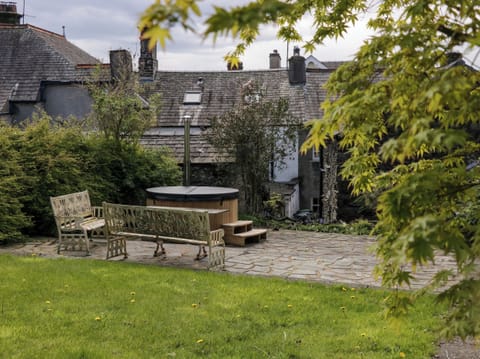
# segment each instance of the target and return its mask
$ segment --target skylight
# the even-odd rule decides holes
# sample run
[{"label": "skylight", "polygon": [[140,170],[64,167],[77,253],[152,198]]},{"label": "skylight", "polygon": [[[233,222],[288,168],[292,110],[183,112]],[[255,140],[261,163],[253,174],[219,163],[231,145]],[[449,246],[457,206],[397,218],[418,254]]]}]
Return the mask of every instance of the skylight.
[{"label": "skylight", "polygon": [[186,105],[193,105],[200,104],[201,102],[202,93],[199,91],[186,91],[184,94],[183,104]]}]

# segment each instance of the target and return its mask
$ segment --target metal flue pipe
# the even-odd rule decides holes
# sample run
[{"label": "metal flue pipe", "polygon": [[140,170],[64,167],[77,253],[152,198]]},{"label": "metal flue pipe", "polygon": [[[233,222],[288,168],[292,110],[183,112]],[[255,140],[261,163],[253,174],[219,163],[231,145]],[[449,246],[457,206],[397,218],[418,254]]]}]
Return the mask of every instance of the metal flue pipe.
[{"label": "metal flue pipe", "polygon": [[191,171],[190,154],[190,126],[191,116],[185,114],[184,119],[184,155],[183,178],[183,186],[190,186]]}]

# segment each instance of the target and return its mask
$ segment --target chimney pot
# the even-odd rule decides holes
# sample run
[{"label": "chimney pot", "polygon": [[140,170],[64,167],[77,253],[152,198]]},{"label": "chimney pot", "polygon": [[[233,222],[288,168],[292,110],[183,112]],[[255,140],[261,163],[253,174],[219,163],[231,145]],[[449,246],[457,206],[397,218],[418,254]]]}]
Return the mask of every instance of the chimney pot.
[{"label": "chimney pot", "polygon": [[148,78],[153,79],[158,68],[157,53],[157,48],[156,43],[151,51],[148,46],[149,40],[147,39],[143,39],[141,35],[141,45],[139,61],[138,65],[139,69],[139,74],[140,78]]},{"label": "chimney pot", "polygon": [[289,60],[289,66],[288,70],[289,80],[290,84],[294,85],[299,84],[306,84],[306,71],[305,58],[300,55],[300,50],[297,46],[294,49],[294,55]]},{"label": "chimney pot", "polygon": [[277,69],[281,67],[281,59],[280,55],[276,49],[274,49],[272,53],[270,53],[269,57],[270,69]]},{"label": "chimney pot", "polygon": [[17,13],[17,8],[15,3],[13,2],[0,2],[0,24],[11,24],[16,25],[20,24],[20,20],[23,16],[22,15]]}]

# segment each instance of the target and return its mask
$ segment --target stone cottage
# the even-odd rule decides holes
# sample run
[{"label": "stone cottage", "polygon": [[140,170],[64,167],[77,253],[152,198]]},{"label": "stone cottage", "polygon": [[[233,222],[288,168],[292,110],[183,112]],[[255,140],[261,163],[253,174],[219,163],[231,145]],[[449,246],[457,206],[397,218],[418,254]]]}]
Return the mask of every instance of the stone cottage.
[{"label": "stone cottage", "polygon": [[[242,100],[242,86],[250,81],[254,81],[262,87],[265,99],[272,100],[282,97],[288,99],[290,114],[305,121],[322,117],[320,106],[326,95],[323,86],[333,71],[339,66],[342,62],[321,62],[311,56],[308,68],[305,59],[297,49],[289,61],[289,68],[281,67],[280,55],[274,50],[266,59],[268,69],[251,71],[241,70],[232,70],[229,65],[226,70],[212,71],[162,71],[157,69],[158,61],[155,56],[156,50],[149,51],[147,46],[143,42],[139,66],[139,78],[150,87],[150,91],[161,93],[162,105],[157,124],[144,134],[142,141],[143,145],[150,147],[166,146],[171,148],[180,164],[184,162],[184,126],[187,118],[190,122],[190,160],[194,168],[207,174],[211,174],[211,178],[202,177],[202,182],[219,184],[219,164],[227,165],[231,159],[215,150],[208,142],[205,135],[213,117],[221,115],[239,105]],[[310,151],[304,155],[299,154],[299,147],[307,135],[308,130],[301,130],[298,134],[296,150],[285,159],[287,166],[282,169],[274,167],[271,172],[271,191],[281,192],[286,203],[285,215],[290,216],[299,209],[311,209],[327,222],[335,221],[337,217],[337,178],[336,149],[334,144],[319,151]]]},{"label": "stone cottage", "polygon": [[20,24],[21,15],[17,13],[16,3],[8,2],[0,2],[0,119],[11,124],[16,124],[31,117],[36,108],[40,108],[53,118],[62,121],[71,116],[83,118],[90,113],[92,101],[84,84],[93,79],[100,81],[109,81],[117,76],[118,72],[132,71],[132,64],[131,55],[125,50],[110,51],[110,64],[103,64],[91,55],[69,42],[63,34],[59,34],[28,24]]}]

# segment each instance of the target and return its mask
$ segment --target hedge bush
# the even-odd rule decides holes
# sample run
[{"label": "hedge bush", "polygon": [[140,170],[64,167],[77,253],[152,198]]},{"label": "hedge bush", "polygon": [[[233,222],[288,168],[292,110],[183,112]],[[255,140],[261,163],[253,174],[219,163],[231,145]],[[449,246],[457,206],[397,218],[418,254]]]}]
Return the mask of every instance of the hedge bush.
[{"label": "hedge bush", "polygon": [[145,204],[145,188],[154,186],[179,184],[181,177],[180,170],[168,152],[147,150],[135,143],[121,143],[109,140],[97,134],[86,132],[76,125],[64,126],[53,126],[50,118],[44,114],[34,116],[32,121],[21,129],[6,126],[2,129],[0,149],[2,160],[0,167],[0,195],[2,199],[2,207],[0,211],[0,241],[17,240],[26,234],[51,235],[56,232],[49,197],[89,189],[92,204],[99,204],[103,201],[110,201],[120,203]]}]

